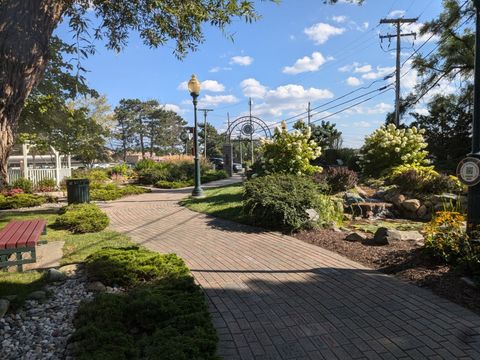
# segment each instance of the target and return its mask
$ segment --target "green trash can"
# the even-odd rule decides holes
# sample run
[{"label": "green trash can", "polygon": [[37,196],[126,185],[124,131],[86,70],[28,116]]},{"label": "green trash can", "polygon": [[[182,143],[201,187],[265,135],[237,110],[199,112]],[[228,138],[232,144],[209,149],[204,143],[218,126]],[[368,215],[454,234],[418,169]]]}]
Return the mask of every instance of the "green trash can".
[{"label": "green trash can", "polygon": [[67,196],[68,204],[90,203],[89,184],[89,179],[66,179],[67,192]]}]

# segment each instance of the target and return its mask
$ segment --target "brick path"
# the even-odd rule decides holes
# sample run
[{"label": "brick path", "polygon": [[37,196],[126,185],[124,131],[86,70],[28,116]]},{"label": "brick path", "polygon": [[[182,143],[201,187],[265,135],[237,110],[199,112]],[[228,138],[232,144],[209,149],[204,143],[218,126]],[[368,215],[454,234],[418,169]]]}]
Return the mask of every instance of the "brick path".
[{"label": "brick path", "polygon": [[269,232],[196,213],[180,206],[176,203],[190,191],[171,190],[131,197],[103,205],[111,218],[113,228],[128,234],[137,242],[161,253],[174,252],[184,258],[208,296],[214,323],[220,336],[219,355],[227,359],[449,359],[480,359],[480,317],[463,308],[436,296],[428,291],[374,271],[331,252],[288,236]]}]

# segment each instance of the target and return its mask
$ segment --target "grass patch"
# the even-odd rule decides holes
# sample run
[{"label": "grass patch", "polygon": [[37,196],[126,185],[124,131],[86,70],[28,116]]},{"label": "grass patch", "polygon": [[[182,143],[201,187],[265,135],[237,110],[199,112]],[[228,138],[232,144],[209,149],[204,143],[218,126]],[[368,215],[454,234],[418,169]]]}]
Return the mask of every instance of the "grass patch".
[{"label": "grass patch", "polygon": [[[81,234],[73,234],[68,231],[55,229],[52,225],[54,224],[58,211],[57,209],[41,209],[33,211],[16,211],[0,212],[0,228],[3,228],[8,223],[13,220],[20,220],[43,219],[47,220],[47,235],[42,235],[41,239],[49,242],[58,241],[66,241],[63,248],[64,256],[61,261],[61,265],[65,264],[81,262],[90,255],[105,247],[119,247],[132,246],[133,242],[125,235],[112,231],[105,230],[97,233]],[[0,271],[0,296],[17,295],[17,299],[12,302],[12,307],[17,308],[24,302],[27,295],[32,292],[41,289],[45,284],[42,272],[32,270],[21,273],[14,272]]]},{"label": "grass patch", "polygon": [[103,294],[96,297],[93,302],[81,306],[76,316],[75,323],[76,330],[72,337],[76,359],[155,359],[159,358],[177,360],[202,359],[209,360],[219,359],[215,356],[218,339],[210,317],[203,292],[195,283],[183,260],[173,254],[163,255],[137,247],[122,249],[104,249],[92,255],[86,262],[88,276],[109,285],[120,284],[126,286],[128,290],[125,295]]},{"label": "grass patch", "polygon": [[217,188],[206,189],[204,192],[206,197],[201,199],[191,198],[186,199],[180,202],[180,204],[194,211],[246,224],[250,224],[251,222],[247,216],[243,213],[243,205],[242,200],[243,188],[243,184],[235,184]]}]

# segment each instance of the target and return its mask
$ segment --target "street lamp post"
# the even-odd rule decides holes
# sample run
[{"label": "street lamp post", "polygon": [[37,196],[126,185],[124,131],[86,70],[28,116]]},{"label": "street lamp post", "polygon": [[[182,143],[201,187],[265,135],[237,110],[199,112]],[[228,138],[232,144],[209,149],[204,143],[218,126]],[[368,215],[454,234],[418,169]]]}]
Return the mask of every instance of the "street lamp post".
[{"label": "street lamp post", "polygon": [[[474,4],[476,9],[476,29],[475,52],[474,96],[474,104],[472,130],[472,153],[468,156],[475,158],[480,158],[480,0],[474,0]],[[469,187],[468,196],[468,207],[467,230],[472,235],[479,235],[475,233],[479,230],[480,222],[480,184]]]},{"label": "street lamp post", "polygon": [[192,192],[192,197],[200,197],[204,196],[201,186],[200,162],[198,150],[198,139],[197,108],[198,98],[200,91],[201,86],[198,80],[194,74],[188,83],[188,89],[193,100],[194,110],[194,160],[195,186]]}]

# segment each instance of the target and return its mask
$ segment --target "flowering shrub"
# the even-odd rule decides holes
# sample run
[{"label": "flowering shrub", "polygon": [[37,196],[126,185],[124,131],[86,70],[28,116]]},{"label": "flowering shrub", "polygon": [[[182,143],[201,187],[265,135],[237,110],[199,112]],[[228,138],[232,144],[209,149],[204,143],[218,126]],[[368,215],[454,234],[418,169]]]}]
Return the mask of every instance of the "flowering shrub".
[{"label": "flowering shrub", "polygon": [[447,263],[454,263],[461,257],[468,240],[466,232],[464,228],[464,216],[457,212],[441,211],[443,212],[437,212],[433,219],[425,226],[425,249],[435,257]]},{"label": "flowering shrub", "polygon": [[309,174],[313,174],[316,172],[323,171],[321,167],[311,165],[310,161],[318,158],[321,154],[321,149],[314,140],[310,140],[311,134],[310,127],[299,124],[294,131],[290,132],[287,131],[285,122],[283,122],[281,128],[277,127],[274,132],[273,139],[263,139],[260,150],[263,154],[262,160],[262,169],[260,173],[270,174],[271,173],[298,174],[296,175]]},{"label": "flowering shrub", "polygon": [[13,188],[9,189],[6,189],[2,191],[2,195],[7,196],[13,196],[18,194],[22,194],[25,192],[20,188]]},{"label": "flowering shrub", "polygon": [[426,157],[429,153],[424,149],[428,146],[423,137],[424,129],[419,130],[415,127],[404,129],[397,129],[395,125],[390,124],[387,126],[382,126],[370,135],[366,137],[364,145],[361,150],[362,157],[361,162],[362,169],[366,175],[377,176],[388,174],[392,168],[402,165],[427,165]]}]

